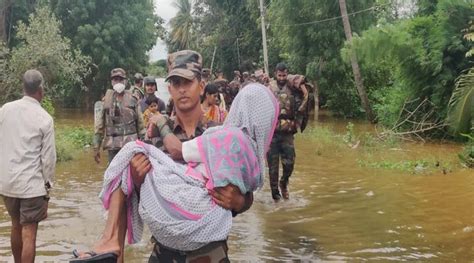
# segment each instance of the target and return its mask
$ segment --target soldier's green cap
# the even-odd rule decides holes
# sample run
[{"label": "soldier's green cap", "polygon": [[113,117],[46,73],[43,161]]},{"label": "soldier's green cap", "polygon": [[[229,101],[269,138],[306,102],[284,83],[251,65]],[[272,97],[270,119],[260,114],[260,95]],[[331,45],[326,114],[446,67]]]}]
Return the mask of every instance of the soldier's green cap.
[{"label": "soldier's green cap", "polygon": [[136,74],[135,72],[134,79],[137,80],[143,80],[144,78],[142,74],[137,72]]},{"label": "soldier's green cap", "polygon": [[111,72],[111,76],[109,77],[113,78],[119,76],[117,77],[121,77],[125,79],[126,77],[126,73],[124,69],[120,68],[114,68]]},{"label": "soldier's green cap", "polygon": [[190,50],[183,50],[168,55],[167,63],[168,69],[168,75],[165,81],[168,81],[170,77],[175,76],[181,77],[185,78],[189,80],[193,80],[197,76],[201,76],[202,64],[202,56],[198,52]]}]

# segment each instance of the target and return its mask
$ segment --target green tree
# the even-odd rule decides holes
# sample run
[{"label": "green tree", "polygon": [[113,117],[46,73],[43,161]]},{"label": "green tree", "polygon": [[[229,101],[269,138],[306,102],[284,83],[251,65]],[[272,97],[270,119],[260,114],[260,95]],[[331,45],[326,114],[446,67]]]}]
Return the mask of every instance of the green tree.
[{"label": "green tree", "polygon": [[2,77],[1,87],[2,93],[0,94],[2,101],[11,100],[17,98],[21,95],[21,89],[19,83],[21,77],[25,71],[32,68],[36,68],[42,72],[48,87],[46,90],[48,95],[52,97],[57,97],[63,92],[68,89],[75,88],[81,89],[82,80],[88,73],[87,65],[91,59],[82,55],[78,49],[73,49],[69,39],[62,37],[60,29],[61,23],[51,12],[47,7],[37,8],[35,13],[31,14],[28,21],[28,25],[20,21],[18,25],[16,37],[20,43],[9,52],[4,46],[3,53],[2,73],[6,75],[4,80]]},{"label": "green tree", "polygon": [[15,37],[17,30],[16,26],[19,21],[26,22],[30,14],[34,12],[37,5],[40,0],[0,0],[0,32],[1,40],[10,48],[14,46],[19,43]]},{"label": "green tree", "polygon": [[[428,99],[433,105],[419,113],[423,114],[431,110],[436,111],[440,119],[445,119],[447,112],[447,106],[455,85],[455,79],[465,70],[472,67],[472,61],[465,57],[466,52],[472,47],[472,43],[463,39],[463,30],[474,15],[474,11],[469,1],[459,0],[440,0],[436,6],[436,11],[428,15],[419,14],[412,19],[402,20],[392,24],[380,25],[363,32],[361,37],[354,39],[352,46],[366,63],[376,64],[382,62],[389,63],[392,69],[390,77],[386,78],[384,86],[391,86],[383,97],[390,98],[376,106],[379,117],[385,118],[384,124],[392,126],[399,115],[405,101],[417,99],[421,101]],[[418,105],[414,104],[406,110],[413,111]]]},{"label": "green tree", "polygon": [[[366,116],[369,121],[374,122],[375,118],[372,111],[369,101],[368,97],[362,78],[359,65],[355,51],[353,51],[351,55],[351,66],[353,71],[354,77],[355,82],[362,106],[364,108]],[[347,13],[346,0],[339,0],[339,2],[344,29],[347,41],[350,43],[352,40],[352,33],[350,25],[349,18]]]},{"label": "green tree", "polygon": [[63,33],[72,40],[73,46],[81,49],[83,53],[91,57],[93,62],[97,67],[97,74],[93,80],[94,84],[91,88],[92,96],[98,99],[100,94],[109,86],[109,78],[110,70],[117,67],[122,67],[128,72],[143,72],[148,63],[148,56],[146,52],[151,49],[156,42],[158,35],[162,30],[161,20],[154,13],[153,0],[138,0],[134,1],[114,0],[104,0],[100,1],[90,0],[79,1],[71,0],[49,0],[55,13],[63,22]]},{"label": "green tree", "polygon": [[[345,40],[344,28],[340,16],[340,9],[337,1],[312,0],[297,0],[293,1],[279,0],[273,0],[269,7],[270,51],[271,61],[283,60],[289,64],[291,72],[303,74],[317,81],[320,89],[321,102],[334,112],[349,117],[363,115],[364,111],[356,91],[350,66],[343,61],[340,52]],[[349,13],[366,10],[350,17],[352,30],[355,35],[375,24],[377,18],[375,10],[370,8],[376,6],[376,1],[366,0],[362,1],[347,1],[347,12]],[[365,74],[364,78],[371,78]]]},{"label": "green tree", "polygon": [[146,74],[149,75],[157,77],[166,77],[167,73],[167,71],[166,60],[159,60],[157,61],[149,64],[149,65],[146,69]]},{"label": "green tree", "polygon": [[[450,99],[448,104],[447,123],[450,125],[451,131],[454,135],[464,134],[469,134],[474,135],[474,66],[471,66],[471,68],[457,78],[455,88]],[[467,41],[474,42],[474,22],[470,20],[470,24],[464,37]],[[474,45],[471,45],[471,47],[466,54],[467,58],[474,56]],[[471,143],[472,145],[472,137],[470,137]]]},{"label": "green tree", "polygon": [[233,70],[238,69],[242,71],[250,71],[262,66],[263,62],[262,55],[261,34],[258,22],[258,2],[254,1],[230,1],[208,0],[197,0],[195,6],[195,23],[197,39],[197,50],[204,56],[204,64],[209,68],[214,52],[214,48],[216,50],[213,68],[222,70],[226,75],[230,77]]}]

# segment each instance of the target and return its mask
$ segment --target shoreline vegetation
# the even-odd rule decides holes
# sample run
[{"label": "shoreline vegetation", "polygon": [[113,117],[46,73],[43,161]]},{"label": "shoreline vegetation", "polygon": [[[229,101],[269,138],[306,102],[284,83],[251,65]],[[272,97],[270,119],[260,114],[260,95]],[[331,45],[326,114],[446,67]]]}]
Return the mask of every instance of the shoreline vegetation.
[{"label": "shoreline vegetation", "polygon": [[[269,65],[268,74],[272,78],[273,66],[280,62],[288,63],[289,72],[304,75],[314,88],[310,93],[316,102],[314,108],[324,108],[338,115],[355,121],[364,117],[381,125],[383,131],[370,138],[362,134],[351,139],[351,133],[341,140],[351,148],[374,148],[366,145],[415,138],[422,141],[443,138],[465,142],[465,147],[459,153],[459,158],[466,167],[474,167],[474,111],[474,29],[472,1],[465,0],[411,1],[404,3],[397,1],[341,1],[306,0],[290,1],[282,0],[268,1],[261,13],[256,2],[247,0],[235,2],[174,0],[177,10],[176,16],[170,19],[169,29],[165,27],[165,21],[157,15],[152,1],[140,0],[118,5],[109,0],[91,2],[75,1],[3,1],[0,21],[6,30],[0,31],[0,104],[22,97],[20,78],[26,70],[33,68],[40,70],[45,77],[46,96],[50,99],[43,104],[52,109],[52,102],[70,107],[89,108],[103,95],[105,87],[110,85],[110,70],[118,66],[125,67],[129,77],[139,72],[148,76],[158,76],[166,73],[166,60],[150,61],[149,52],[159,39],[164,40],[168,53],[186,49],[195,50],[203,56],[203,67],[222,71],[229,80],[234,70],[251,75]],[[67,153],[79,147],[71,130],[59,135],[61,160],[71,159],[73,155]],[[360,164],[369,167],[392,167],[400,169],[425,166],[425,161],[414,163],[375,163],[365,160]],[[262,54],[261,15],[268,21],[268,54]],[[100,15],[105,8],[113,15]],[[268,61],[263,62],[262,55],[268,55]]]},{"label": "shoreline vegetation", "polygon": [[[303,134],[299,135],[304,140],[309,140],[316,141],[319,145],[314,151],[316,156],[330,155],[335,158],[353,158],[354,164],[361,168],[392,170],[415,175],[447,174],[460,169],[472,168],[474,152],[472,141],[466,145],[448,140],[434,139],[427,141],[402,140],[399,136],[380,136],[375,132],[356,132],[354,123],[348,122],[344,132],[335,132],[333,128],[328,127],[323,122],[322,124],[316,123],[315,127],[308,128]],[[420,150],[420,145],[431,144],[439,144],[448,144],[459,147],[462,151],[458,155],[454,154],[441,157],[431,154],[427,151],[419,155],[415,152]]]},{"label": "shoreline vegetation", "polygon": [[[472,168],[473,162],[474,148],[473,139],[462,147],[463,144],[447,140],[434,139],[427,142],[416,142],[403,140],[396,136],[378,136],[376,132],[367,132],[356,131],[358,126],[349,121],[344,131],[336,132],[334,128],[328,127],[325,123],[315,122],[302,133],[297,136],[305,140],[317,141],[318,146],[314,151],[315,156],[330,155],[337,153],[341,154],[346,158],[354,158],[354,164],[361,168],[392,170],[415,175],[443,174],[448,175],[452,172],[459,169]],[[92,144],[93,134],[92,127],[82,126],[77,127],[60,125],[56,125],[55,132],[58,163],[74,160],[77,154],[90,148]],[[462,150],[457,157],[453,154],[445,157],[441,157],[428,154],[415,158],[411,155],[407,156],[413,147],[425,143],[458,145]]]},{"label": "shoreline vegetation", "polygon": [[55,126],[55,130],[56,146],[57,158],[57,162],[66,162],[72,160],[74,160],[76,155],[81,151],[85,150],[91,147],[93,138],[93,131],[88,127]]}]

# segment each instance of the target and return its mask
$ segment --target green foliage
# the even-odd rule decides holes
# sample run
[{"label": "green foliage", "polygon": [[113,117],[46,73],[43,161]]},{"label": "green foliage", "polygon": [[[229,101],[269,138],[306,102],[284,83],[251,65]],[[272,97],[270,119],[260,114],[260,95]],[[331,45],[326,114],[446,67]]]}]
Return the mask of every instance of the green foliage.
[{"label": "green foliage", "polygon": [[403,107],[404,103],[410,94],[401,86],[398,85],[396,86],[383,87],[373,91],[371,94],[375,102],[373,107],[377,117],[379,123],[386,126],[391,126],[397,122],[399,113],[401,108]]},{"label": "green foliage", "polygon": [[[194,4],[191,16],[187,15],[188,11],[178,12],[177,16],[170,22],[172,29],[171,35],[167,39],[168,51],[174,51],[180,48],[175,43],[171,42],[171,37],[176,31],[180,36],[182,32],[189,32],[189,35],[185,39],[189,40],[189,47],[201,53],[204,66],[210,68],[215,49],[216,50],[213,67],[213,71],[220,68],[227,76],[231,76],[233,70],[238,69],[245,71],[250,71],[255,69],[261,65],[261,32],[257,22],[258,12],[258,3],[248,0],[240,1],[196,0]],[[173,26],[177,22],[185,24],[185,26]],[[188,30],[190,21],[192,21],[192,27]]]},{"label": "green foliage", "polygon": [[357,162],[360,167],[365,167],[379,169],[384,169],[395,170],[414,173],[418,173],[429,172],[428,168],[433,168],[436,166],[436,162],[429,160],[424,159],[418,160],[391,161],[386,160],[380,161],[370,161],[358,159]]},{"label": "green foliage", "polygon": [[298,136],[300,136],[306,140],[311,140],[316,141],[321,145],[334,145],[338,144],[342,145],[342,141],[340,140],[339,135],[335,134],[334,131],[327,127],[323,126],[320,126],[316,127],[309,127],[305,130],[306,131]]},{"label": "green foliage", "polygon": [[351,122],[349,122],[346,127],[346,132],[343,137],[343,141],[347,144],[351,144],[356,143],[357,139],[357,138],[354,131],[354,124]]},{"label": "green foliage", "polygon": [[55,115],[55,109],[52,101],[51,98],[47,97],[44,97],[41,102],[41,106],[52,116],[54,117]]},{"label": "green foliage", "polygon": [[453,134],[466,133],[470,132],[473,128],[474,120],[474,66],[465,74],[463,74],[457,79],[455,88],[449,101],[448,106],[447,122],[450,126]]},{"label": "green foliage", "polygon": [[4,23],[5,35],[6,33],[4,40],[6,45],[10,48],[16,46],[19,42],[16,37],[17,29],[16,25],[21,21],[23,22],[27,22],[30,14],[34,12],[36,7],[38,6],[38,2],[44,2],[40,0],[18,0],[12,1],[2,0],[0,6],[2,9],[3,15],[5,15],[7,19],[6,18]]},{"label": "green foliage", "polygon": [[[276,55],[273,59],[274,63],[283,60],[287,62],[292,72],[306,75],[317,80],[320,88],[321,101],[332,111],[348,117],[362,116],[363,112],[355,86],[350,65],[344,63],[341,58],[340,52],[345,40],[343,25],[341,19],[328,20],[320,23],[302,24],[312,21],[317,21],[340,16],[340,10],[338,1],[309,0],[290,1],[282,0],[271,1],[269,9],[270,39],[270,52]],[[376,18],[375,12],[366,12],[350,17],[352,31],[356,34],[375,24]],[[370,8],[375,5],[377,1],[365,0],[363,1],[347,1],[348,13]],[[366,77],[363,71],[362,76]]]},{"label": "green foliage", "polygon": [[56,129],[56,141],[57,161],[59,162],[68,161],[73,159],[77,152],[92,144],[93,136],[93,132],[89,129],[82,127],[68,127]]},{"label": "green foliage", "polygon": [[460,134],[463,136],[469,139],[468,140],[468,141],[462,152],[458,154],[458,156],[462,164],[463,164],[470,168],[474,168],[474,133],[473,131],[473,135],[464,134]]},{"label": "green foliage", "polygon": [[157,77],[166,77],[167,73],[166,60],[159,60],[157,61],[149,64],[146,69],[145,72],[149,75]]},{"label": "green foliage", "polygon": [[[355,50],[359,56],[366,63],[376,64],[380,62],[388,62],[392,70],[391,76],[385,79],[384,88],[375,95],[379,101],[374,107],[378,114],[384,114],[380,119],[386,124],[393,125],[403,104],[401,98],[408,100],[417,99],[421,101],[426,98],[432,103],[432,108],[427,110],[435,109],[442,119],[447,115],[447,103],[452,94],[456,77],[465,69],[473,65],[464,55],[473,45],[463,40],[462,31],[474,15],[474,11],[467,1],[459,0],[454,1],[442,0],[437,3],[435,12],[428,11],[433,3],[423,3],[420,7],[424,11],[420,11],[416,17],[412,19],[402,20],[393,24],[380,25],[363,32],[362,37],[355,37],[352,46],[343,51],[343,56],[347,58],[351,48]],[[412,110],[419,105],[413,104],[408,110]],[[393,94],[395,101],[384,104],[388,101],[392,100]],[[398,104],[400,108],[397,113],[396,109]]]},{"label": "green foliage", "polygon": [[47,7],[42,7],[37,9],[35,13],[31,14],[28,21],[28,25],[20,21],[17,28],[17,35],[18,45],[9,52],[4,46],[2,49],[2,74],[6,75],[1,84],[4,94],[1,94],[0,101],[7,101],[20,97],[22,93],[19,81],[26,70],[36,68],[41,71],[45,79],[46,92],[51,98],[55,98],[63,90],[68,88],[60,84],[68,83],[69,87],[74,86],[81,87],[82,78],[88,74],[87,65],[91,59],[82,55],[80,51],[76,49],[72,49],[69,39],[62,37],[60,32],[61,22],[55,18]]},{"label": "green foliage", "polygon": [[169,23],[171,28],[171,30],[168,43],[170,52],[174,52],[180,50],[191,49],[191,44],[193,36],[193,24],[194,20],[192,16],[192,4],[191,0],[175,0],[172,4],[178,11],[175,17],[172,18]]},{"label": "green foliage", "polygon": [[[98,71],[91,84],[90,96],[97,99],[106,87],[110,85],[109,78],[110,70],[117,67],[122,67],[128,72],[142,72],[149,61],[146,51],[150,50],[156,42],[158,34],[162,34],[163,29],[161,25],[163,20],[158,18],[154,13],[153,1],[148,0],[122,1],[105,0],[101,1],[89,0],[82,1],[70,0],[51,0],[50,3],[55,13],[63,23],[63,33],[70,38],[74,47],[78,48],[86,55],[92,57],[92,63],[97,64]],[[75,93],[85,93],[87,90],[80,90]]]},{"label": "green foliage", "polygon": [[19,79],[14,77],[11,73],[10,67],[8,62],[10,58],[10,51],[3,42],[0,42],[0,105],[13,100],[17,99],[21,94],[21,88],[19,88],[20,84]]}]

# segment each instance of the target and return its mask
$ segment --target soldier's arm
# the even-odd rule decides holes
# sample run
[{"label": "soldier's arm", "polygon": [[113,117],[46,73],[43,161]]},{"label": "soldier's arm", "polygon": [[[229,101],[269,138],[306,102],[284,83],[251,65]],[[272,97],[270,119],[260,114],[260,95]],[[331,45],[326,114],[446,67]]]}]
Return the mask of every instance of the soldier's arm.
[{"label": "soldier's arm", "polygon": [[146,129],[144,122],[143,115],[140,104],[138,103],[137,102],[137,106],[135,109],[137,117],[137,121],[136,123],[137,127],[136,128],[138,133],[138,137],[141,139],[145,139]]},{"label": "soldier's arm", "polygon": [[97,101],[94,106],[94,130],[93,147],[96,151],[100,150],[102,140],[104,135],[105,127],[105,112],[103,106],[103,102],[101,101]]}]

